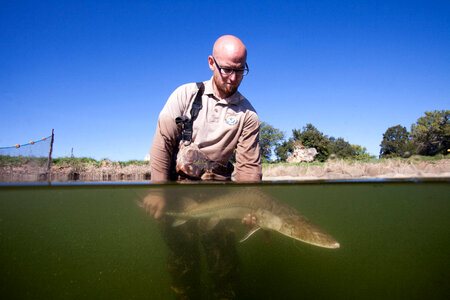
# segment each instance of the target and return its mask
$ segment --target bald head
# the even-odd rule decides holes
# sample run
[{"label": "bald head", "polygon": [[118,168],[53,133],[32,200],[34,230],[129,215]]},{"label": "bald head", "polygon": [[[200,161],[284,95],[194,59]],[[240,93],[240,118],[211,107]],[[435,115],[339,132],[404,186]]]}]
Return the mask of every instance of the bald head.
[{"label": "bald head", "polygon": [[230,74],[224,73],[224,74],[220,71],[221,69],[234,70],[243,70],[246,66],[247,51],[245,46],[239,38],[231,35],[224,35],[215,42],[213,49],[213,55],[208,57],[209,68],[213,71],[213,78],[212,83],[216,96],[222,99],[229,97],[237,91],[244,75],[237,75],[235,71]]},{"label": "bald head", "polygon": [[218,59],[230,60],[236,63],[245,64],[247,55],[247,51],[245,46],[242,41],[238,38],[234,36],[230,35],[224,35],[217,39],[214,45],[213,50],[213,56]]}]

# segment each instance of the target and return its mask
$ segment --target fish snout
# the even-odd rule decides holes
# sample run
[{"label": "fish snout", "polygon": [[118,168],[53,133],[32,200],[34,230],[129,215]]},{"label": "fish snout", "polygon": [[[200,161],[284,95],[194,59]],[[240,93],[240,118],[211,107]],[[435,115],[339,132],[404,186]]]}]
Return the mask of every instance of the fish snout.
[{"label": "fish snout", "polygon": [[332,249],[335,249],[340,248],[340,244],[338,242],[334,242],[336,243],[330,245],[331,250]]}]

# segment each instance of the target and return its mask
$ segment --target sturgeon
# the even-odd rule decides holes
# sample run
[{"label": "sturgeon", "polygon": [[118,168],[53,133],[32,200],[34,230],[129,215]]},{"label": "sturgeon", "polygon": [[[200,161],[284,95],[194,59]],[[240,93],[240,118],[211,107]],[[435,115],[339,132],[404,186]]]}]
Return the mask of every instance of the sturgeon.
[{"label": "sturgeon", "polygon": [[308,220],[305,216],[301,215],[297,210],[285,204],[278,201],[273,197],[263,192],[259,189],[251,188],[244,188],[222,195],[214,196],[203,202],[197,202],[188,195],[182,197],[179,209],[166,211],[165,214],[176,218],[172,226],[178,226],[191,219],[198,219],[205,218],[209,219],[208,226],[212,229],[220,220],[227,219],[241,219],[248,214],[250,214],[256,217],[256,225],[240,242],[244,241],[254,233],[260,229],[275,231],[294,239],[317,246],[327,248],[339,248],[340,244],[331,236]]}]

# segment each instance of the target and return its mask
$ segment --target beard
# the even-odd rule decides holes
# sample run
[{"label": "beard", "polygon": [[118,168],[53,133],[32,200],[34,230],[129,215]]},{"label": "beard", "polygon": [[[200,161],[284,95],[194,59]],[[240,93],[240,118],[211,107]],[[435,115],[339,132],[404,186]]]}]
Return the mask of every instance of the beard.
[{"label": "beard", "polygon": [[231,96],[238,90],[238,86],[229,85],[223,84],[225,85],[216,85],[217,89],[222,93],[224,94],[226,98],[230,97]]},{"label": "beard", "polygon": [[215,85],[218,91],[226,97],[224,98],[227,98],[233,95],[237,91],[240,84],[240,80],[237,84],[233,85],[232,85],[225,83],[219,75],[214,74],[213,78],[214,80]]}]

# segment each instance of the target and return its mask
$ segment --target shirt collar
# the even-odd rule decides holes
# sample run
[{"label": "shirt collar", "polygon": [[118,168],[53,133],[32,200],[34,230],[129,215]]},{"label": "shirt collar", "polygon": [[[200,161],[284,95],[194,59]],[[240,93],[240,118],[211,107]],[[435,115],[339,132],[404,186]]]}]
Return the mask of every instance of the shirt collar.
[{"label": "shirt collar", "polygon": [[212,84],[212,77],[211,79],[205,82],[205,87],[204,94],[211,95],[213,95],[218,101],[218,103],[236,105],[238,105],[240,101],[245,98],[239,93],[241,92],[237,91],[232,95],[229,97],[224,99],[220,99],[214,92],[214,90]]}]

